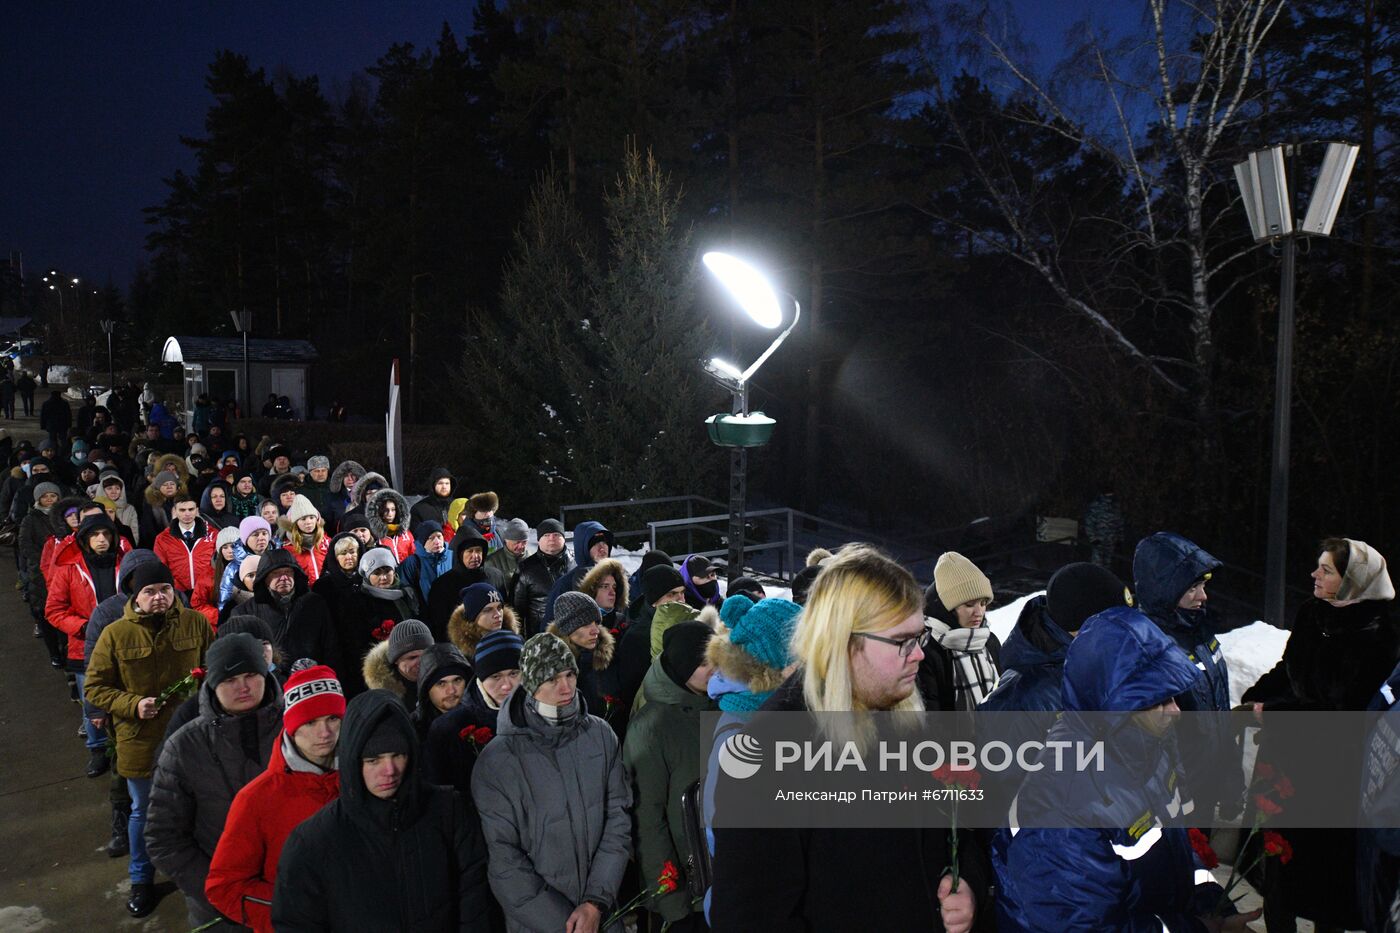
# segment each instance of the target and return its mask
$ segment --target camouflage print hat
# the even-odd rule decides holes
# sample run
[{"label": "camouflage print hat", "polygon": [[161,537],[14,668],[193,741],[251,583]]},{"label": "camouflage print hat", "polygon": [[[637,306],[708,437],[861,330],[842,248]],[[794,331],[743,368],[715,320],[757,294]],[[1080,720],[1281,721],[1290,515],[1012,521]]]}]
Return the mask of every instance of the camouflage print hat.
[{"label": "camouflage print hat", "polygon": [[520,656],[520,667],[522,678],[522,686],[527,696],[532,696],[539,687],[562,672],[570,670],[578,673],[578,665],[571,650],[563,640],[550,633],[541,633],[533,636],[525,643]]}]

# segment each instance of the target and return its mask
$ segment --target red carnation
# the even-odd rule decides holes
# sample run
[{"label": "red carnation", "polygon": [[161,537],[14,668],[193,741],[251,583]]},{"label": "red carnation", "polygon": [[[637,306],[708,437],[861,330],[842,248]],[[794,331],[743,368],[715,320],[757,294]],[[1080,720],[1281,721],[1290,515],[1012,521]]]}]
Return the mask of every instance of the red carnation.
[{"label": "red carnation", "polygon": [[663,865],[663,869],[659,878],[657,892],[659,894],[665,894],[677,891],[679,874],[675,866],[672,861],[666,860]]},{"label": "red carnation", "polygon": [[202,667],[195,667],[190,672],[190,676],[196,680],[202,680],[206,675],[206,670]]},{"label": "red carnation", "polygon": [[949,765],[945,765],[930,773],[933,778],[946,786],[951,787],[955,786],[970,790],[976,790],[980,787],[981,773],[975,769],[954,769]]},{"label": "red carnation", "polygon": [[474,737],[476,742],[483,745],[490,741],[494,736],[493,731],[488,727],[483,726],[476,729]]},{"label": "red carnation", "polygon": [[1282,776],[1273,784],[1273,790],[1277,795],[1280,800],[1286,800],[1294,796],[1295,790],[1290,779],[1286,776]]},{"label": "red carnation", "polygon": [[1261,762],[1256,765],[1254,775],[1255,781],[1269,781],[1274,777],[1275,773],[1274,767],[1269,762]]},{"label": "red carnation", "polygon": [[621,631],[617,628],[612,628],[608,630],[615,639],[621,636]]},{"label": "red carnation", "polygon": [[1188,830],[1188,835],[1192,846],[1197,856],[1207,869],[1215,869],[1219,864],[1218,856],[1214,852],[1206,836],[1198,829],[1193,828]]},{"label": "red carnation", "polygon": [[1265,831],[1263,838],[1264,853],[1266,857],[1278,857],[1281,864],[1287,865],[1294,855],[1291,845],[1282,835],[1274,831]]},{"label": "red carnation", "polygon": [[1275,801],[1263,794],[1255,794],[1254,801],[1256,806],[1260,812],[1268,816],[1274,816],[1283,812],[1283,808]]},{"label": "red carnation", "polygon": [[465,741],[470,739],[474,740],[474,727],[468,726],[459,731],[459,739]]}]

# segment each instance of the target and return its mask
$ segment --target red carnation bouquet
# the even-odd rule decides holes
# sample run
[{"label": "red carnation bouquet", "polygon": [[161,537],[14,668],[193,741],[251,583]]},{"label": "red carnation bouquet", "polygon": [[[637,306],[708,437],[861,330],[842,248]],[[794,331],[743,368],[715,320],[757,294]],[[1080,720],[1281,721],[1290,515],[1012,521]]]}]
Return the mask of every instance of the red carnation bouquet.
[{"label": "red carnation bouquet", "polygon": [[489,727],[476,727],[468,726],[459,731],[459,739],[469,743],[475,755],[479,755],[484,747],[495,735]]},{"label": "red carnation bouquet", "polygon": [[606,930],[625,916],[656,898],[669,894],[677,890],[679,885],[679,873],[672,860],[665,860],[661,873],[654,886],[641,892],[599,924],[599,930]]},{"label": "red carnation bouquet", "polygon": [[392,620],[384,619],[379,626],[372,630],[371,636],[377,643],[388,639],[396,623]]},{"label": "red carnation bouquet", "polygon": [[[1273,766],[1266,762],[1257,764],[1248,792],[1256,809],[1249,832],[1239,850],[1243,854],[1251,851],[1250,844],[1254,837],[1262,832],[1261,843],[1242,871],[1237,864],[1233,865],[1215,912],[1219,916],[1226,916],[1237,899],[1234,890],[1267,858],[1278,858],[1281,864],[1288,864],[1293,856],[1291,845],[1279,832],[1262,829],[1267,820],[1284,812],[1282,801],[1294,797],[1295,790],[1288,776],[1278,774]],[[1207,869],[1212,869],[1220,863],[1204,834],[1193,829],[1189,831],[1193,848]]]},{"label": "red carnation bouquet", "polygon": [[931,772],[931,776],[942,784],[949,790],[950,818],[949,851],[950,855],[951,891],[955,892],[959,889],[960,873],[959,866],[957,816],[959,800],[965,792],[978,791],[982,777],[975,768],[955,769],[948,764]]},{"label": "red carnation bouquet", "polygon": [[158,710],[164,707],[169,700],[176,699],[183,699],[185,695],[197,689],[199,684],[205,676],[206,672],[202,667],[192,668],[186,676],[164,688],[158,696],[156,705]]}]

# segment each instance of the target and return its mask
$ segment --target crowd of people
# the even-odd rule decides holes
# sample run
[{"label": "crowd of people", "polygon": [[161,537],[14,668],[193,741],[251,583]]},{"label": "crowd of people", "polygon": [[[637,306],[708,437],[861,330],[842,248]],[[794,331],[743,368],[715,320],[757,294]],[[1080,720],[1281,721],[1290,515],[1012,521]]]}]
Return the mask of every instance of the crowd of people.
[{"label": "crowd of people", "polygon": [[[1068,563],[1025,606],[1004,645],[986,625],[993,583],[967,556],[943,553],[926,588],[893,559],[863,543],[816,551],[781,593],[748,575],[722,580],[707,557],[647,551],[630,574],[603,523],[505,518],[495,492],[467,492],[447,467],[432,469],[420,490],[399,490],[360,463],[223,433],[227,423],[118,425],[106,409],[94,407],[39,445],[15,446],[0,494],[0,513],[15,523],[20,583],[49,662],[72,685],[89,778],[110,780],[109,856],[128,858],[131,916],[154,911],[158,870],[175,882],[198,929],[615,931],[978,930],[1242,930],[1255,915],[1217,909],[1222,898],[1188,832],[1243,813],[1248,803],[1238,735],[1226,729],[1195,736],[1179,757],[1171,726],[1177,710],[1230,712],[1230,673],[1206,591],[1223,564],[1183,536],[1157,532],[1136,544],[1131,588],[1097,563]],[[1140,732],[1092,796],[1048,770],[999,775],[1003,796],[1101,825],[1106,812],[1152,815],[1118,829],[833,829],[715,828],[733,781],[713,766],[725,738],[764,711],[1023,711],[1019,728],[1073,738],[1091,711],[1131,713]],[[1271,710],[1391,710],[1400,681],[1400,629],[1384,557],[1360,540],[1327,538],[1282,661],[1243,695],[1266,735]],[[1322,929],[1400,930],[1400,830],[1300,830],[1289,863],[1267,858],[1259,877],[1270,931],[1310,918]],[[1338,772],[1378,827],[1400,824],[1399,705]],[[701,735],[704,712],[719,714],[714,735]]]}]

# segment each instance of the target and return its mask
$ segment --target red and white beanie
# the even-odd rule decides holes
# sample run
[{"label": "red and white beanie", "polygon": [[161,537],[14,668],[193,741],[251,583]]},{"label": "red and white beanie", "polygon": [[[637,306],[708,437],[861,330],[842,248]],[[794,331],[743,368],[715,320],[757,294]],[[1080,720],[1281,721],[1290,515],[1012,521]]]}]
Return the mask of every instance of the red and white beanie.
[{"label": "red and white beanie", "polygon": [[346,709],[346,700],[340,683],[334,671],[326,665],[316,665],[294,672],[287,681],[284,690],[283,724],[287,734],[292,735],[304,724],[320,717],[330,715],[343,717]]}]

